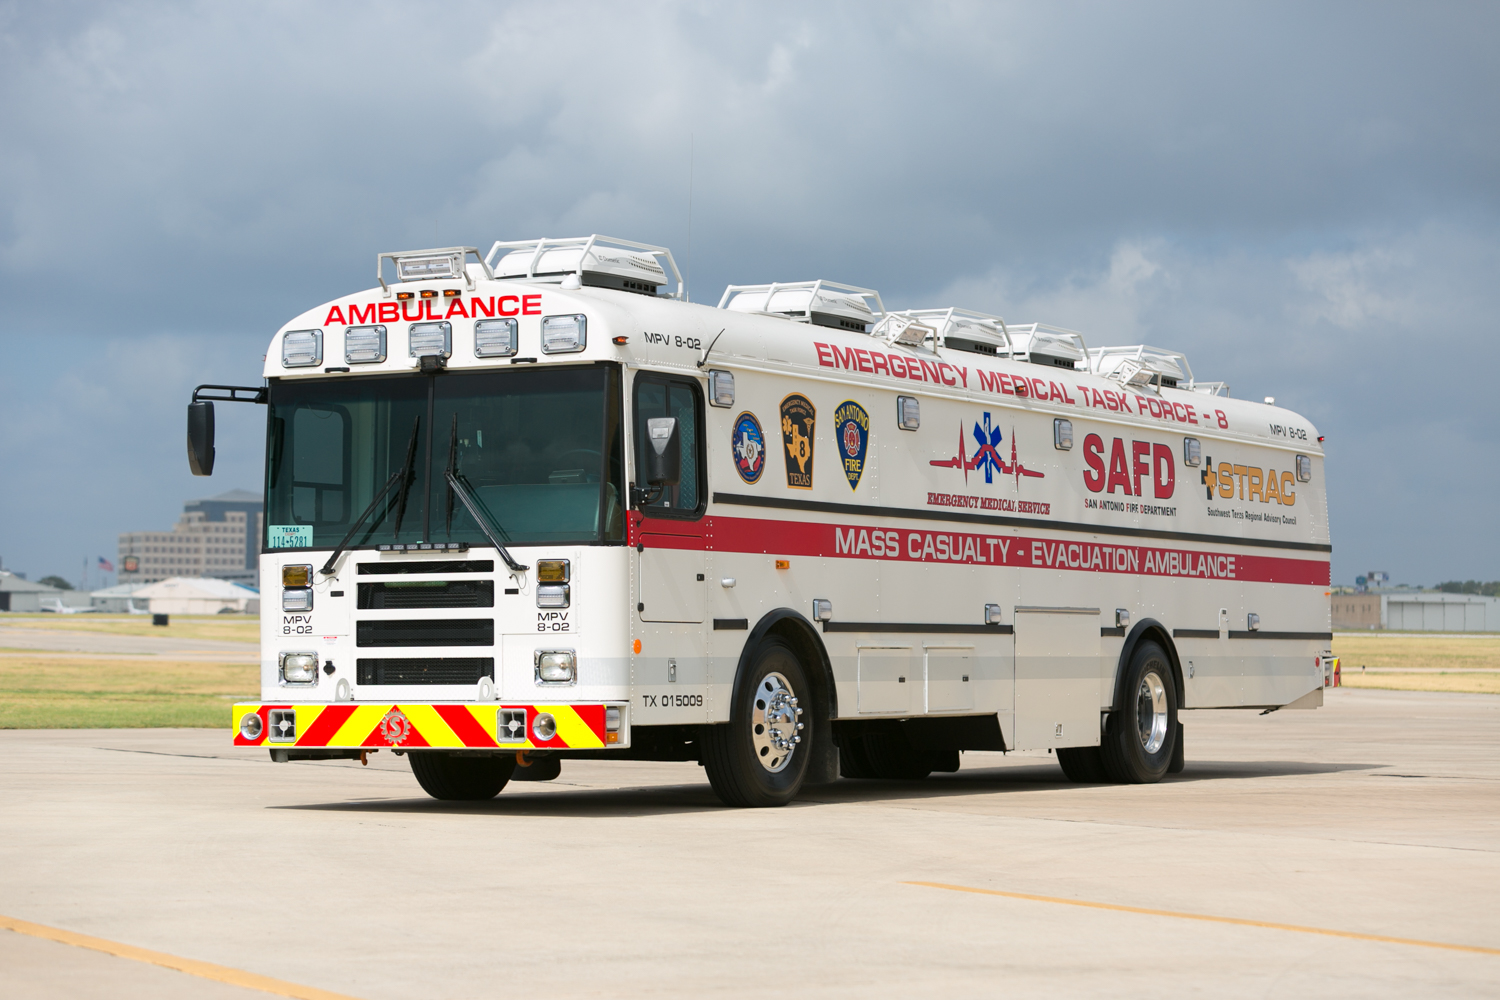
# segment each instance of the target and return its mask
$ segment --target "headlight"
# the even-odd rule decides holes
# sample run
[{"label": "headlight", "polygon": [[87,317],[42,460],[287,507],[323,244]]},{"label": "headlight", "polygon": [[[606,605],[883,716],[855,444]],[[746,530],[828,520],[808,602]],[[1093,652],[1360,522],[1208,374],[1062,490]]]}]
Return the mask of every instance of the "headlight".
[{"label": "headlight", "polygon": [[310,685],[318,683],[318,655],[312,652],[282,652],[279,657],[281,679],[284,684],[295,685]]},{"label": "headlight", "polygon": [[322,330],[311,330],[289,331],[283,335],[282,348],[282,363],[284,367],[305,367],[319,365],[322,360]]},{"label": "headlight", "polygon": [[382,362],[386,360],[386,327],[382,325],[350,327],[345,330],[345,356],[346,364],[361,364]]},{"label": "headlight", "polygon": [[586,346],[586,318],[583,314],[544,317],[542,323],[542,352],[547,353],[565,353],[583,351]]},{"label": "headlight", "polygon": [[566,584],[559,585],[538,585],[536,605],[541,608],[567,608],[570,604],[570,586]]},{"label": "headlight", "polygon": [[255,741],[259,739],[263,730],[263,721],[257,713],[251,712],[242,717],[239,728],[241,736],[248,741]]},{"label": "headlight", "polygon": [[535,655],[535,674],[537,683],[548,684],[572,684],[576,682],[576,658],[574,650],[538,650]]},{"label": "headlight", "polygon": [[500,357],[514,355],[517,351],[517,321],[513,319],[486,319],[476,321],[474,325],[475,353],[477,357]]},{"label": "headlight", "polygon": [[556,723],[554,717],[548,713],[538,713],[533,720],[532,727],[533,734],[538,742],[548,742],[556,736]]}]

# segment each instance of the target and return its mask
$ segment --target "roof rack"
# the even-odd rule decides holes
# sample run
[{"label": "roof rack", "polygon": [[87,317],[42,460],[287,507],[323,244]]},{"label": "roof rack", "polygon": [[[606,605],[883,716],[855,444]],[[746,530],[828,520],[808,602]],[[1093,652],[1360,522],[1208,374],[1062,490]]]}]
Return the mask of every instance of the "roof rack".
[{"label": "roof rack", "polygon": [[867,332],[867,327],[884,319],[887,315],[878,291],[820,279],[812,281],[727,286],[717,308],[740,312],[772,315],[814,325]]},{"label": "roof rack", "polygon": [[956,349],[994,356],[1011,357],[1014,352],[1014,347],[1003,319],[999,316],[955,307],[905,310],[893,315],[905,317],[928,326],[933,332],[930,338],[934,347],[950,346]]},{"label": "roof rack", "polygon": [[587,237],[557,238],[495,242],[482,261],[499,278],[556,279],[565,283],[569,276],[577,277],[579,285],[590,284],[652,294],[667,281],[668,267],[677,287],[670,297],[685,301],[685,290],[682,278],[669,249],[634,241],[594,234]]}]

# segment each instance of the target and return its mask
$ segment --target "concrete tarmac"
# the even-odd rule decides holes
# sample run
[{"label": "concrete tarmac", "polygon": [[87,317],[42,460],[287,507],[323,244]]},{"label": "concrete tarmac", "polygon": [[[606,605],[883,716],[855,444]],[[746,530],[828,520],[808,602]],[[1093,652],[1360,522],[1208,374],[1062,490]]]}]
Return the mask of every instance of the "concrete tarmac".
[{"label": "concrete tarmac", "polygon": [[211,654],[259,659],[259,644],[223,640],[131,635],[99,631],[37,630],[0,626],[0,650],[29,650],[99,654],[147,654],[163,656]]},{"label": "concrete tarmac", "polygon": [[[270,764],[264,753],[232,750],[226,730],[0,731],[0,914],[361,998],[578,997],[967,996],[1473,996],[1500,993],[1500,955],[1066,904],[1076,901],[1500,950],[1500,697],[1339,689],[1319,711],[1186,713],[1187,771],[1155,786],[1071,786],[1049,757],[966,753],[962,771],[917,782],[836,782],[780,810],[723,809],[695,764],[565,762],[556,782],[512,784],[490,803],[444,804],[424,797],[404,760],[383,752],[358,762]],[[0,930],[0,962],[6,997],[220,997],[266,994]],[[1047,898],[1032,900],[909,884],[915,881]]]}]

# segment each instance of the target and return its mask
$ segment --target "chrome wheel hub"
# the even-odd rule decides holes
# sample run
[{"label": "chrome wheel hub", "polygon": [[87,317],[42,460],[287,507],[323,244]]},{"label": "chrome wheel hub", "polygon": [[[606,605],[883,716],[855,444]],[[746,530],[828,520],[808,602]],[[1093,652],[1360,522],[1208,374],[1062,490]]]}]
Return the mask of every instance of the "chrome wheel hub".
[{"label": "chrome wheel hub", "polygon": [[800,733],[804,725],[800,720],[803,711],[798,705],[798,698],[783,675],[773,671],[762,677],[755,695],[751,713],[752,743],[757,759],[765,770],[774,773],[783,770],[788,764],[802,738]]},{"label": "chrome wheel hub", "polygon": [[1168,712],[1166,689],[1161,676],[1154,670],[1148,670],[1142,677],[1137,694],[1137,718],[1138,734],[1143,748],[1148,755],[1157,753],[1163,745],[1167,734]]}]

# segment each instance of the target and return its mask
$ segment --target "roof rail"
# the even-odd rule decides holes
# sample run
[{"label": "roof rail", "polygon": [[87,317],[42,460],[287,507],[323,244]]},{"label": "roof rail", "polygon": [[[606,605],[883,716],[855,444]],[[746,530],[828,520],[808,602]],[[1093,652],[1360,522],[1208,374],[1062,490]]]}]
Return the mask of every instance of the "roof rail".
[{"label": "roof rail", "polygon": [[883,320],[887,314],[877,290],[820,279],[809,281],[727,286],[717,307],[733,311],[773,315],[800,322],[865,332],[867,325]]},{"label": "roof rail", "polygon": [[[658,286],[666,283],[668,268],[677,287],[670,297],[686,301],[686,291],[681,274],[669,249],[639,242],[594,234],[587,237],[553,238],[513,241],[496,241],[482,260],[486,269],[491,269],[518,251],[531,250],[523,272],[500,276],[533,278],[539,275],[553,276],[571,273],[582,283],[585,271],[639,278]],[[608,250],[627,251],[625,256],[607,256],[599,252]],[[644,251],[646,256],[627,252]]]}]

